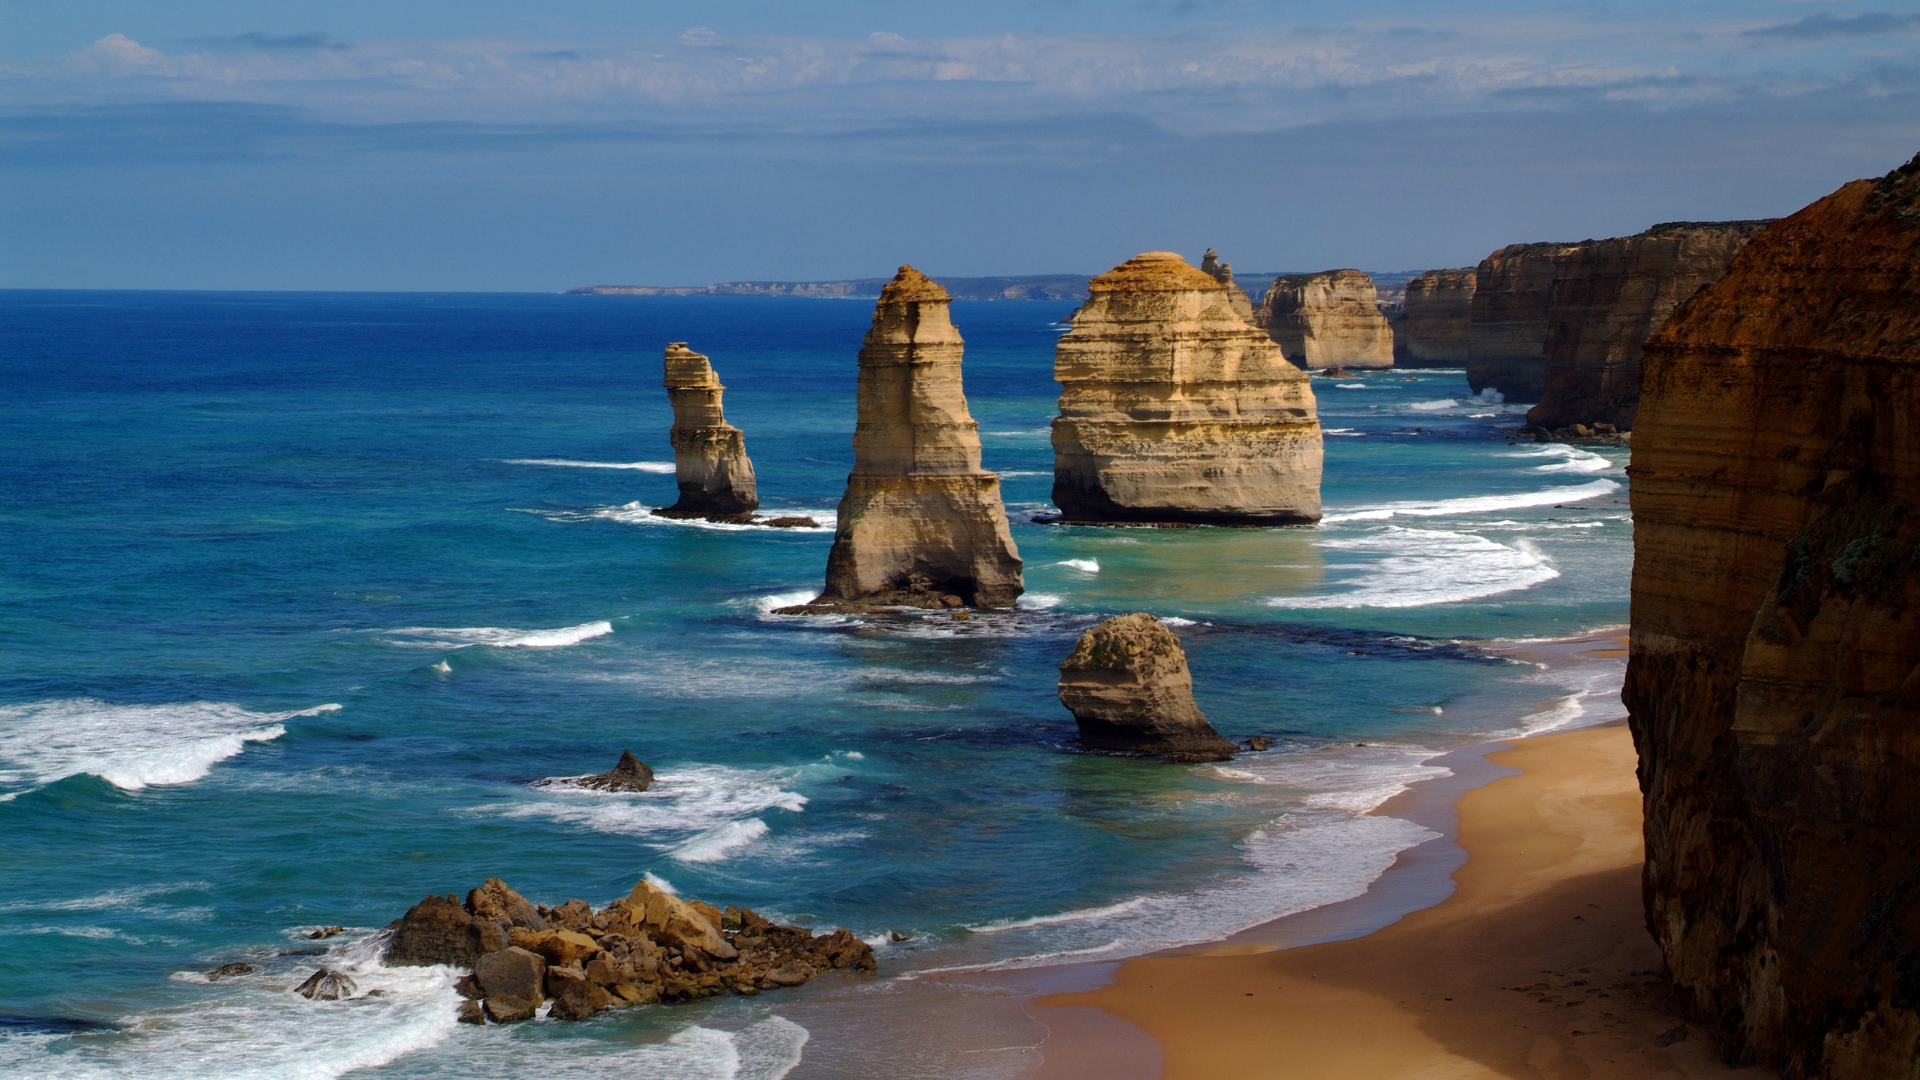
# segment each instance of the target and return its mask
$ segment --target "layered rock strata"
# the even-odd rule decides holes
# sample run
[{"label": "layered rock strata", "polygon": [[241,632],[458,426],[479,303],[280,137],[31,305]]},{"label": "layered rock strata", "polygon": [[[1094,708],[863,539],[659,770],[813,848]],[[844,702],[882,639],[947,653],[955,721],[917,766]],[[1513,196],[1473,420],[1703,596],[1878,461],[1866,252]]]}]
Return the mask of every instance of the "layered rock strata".
[{"label": "layered rock strata", "polygon": [[668,344],[664,354],[665,384],[674,414],[670,438],[674,452],[679,499],[673,506],[656,511],[663,516],[749,523],[758,504],[754,471],[745,450],[743,433],[725,421],[722,408],[723,387],[705,355],[691,351],[683,341]]},{"label": "layered rock strata", "polygon": [[1023,590],[1022,565],[1008,526],[997,475],[982,469],[977,425],[968,412],[960,375],[964,343],[950,319],[948,293],[911,266],[903,266],[882,292],[859,358],[855,463],[839,506],[835,538],[828,560],[825,589],[813,606],[1010,607]]},{"label": "layered rock strata", "polygon": [[1234,280],[1231,264],[1220,261],[1214,250],[1210,248],[1205,252],[1199,269],[1219,282],[1226,292],[1229,305],[1241,318],[1252,324],[1255,317],[1254,307],[1249,296]]},{"label": "layered rock strata", "polygon": [[1083,744],[1093,748],[1160,755],[1178,761],[1225,761],[1239,749],[1217,733],[1194,702],[1191,677],[1183,650],[1174,635],[1151,614],[1135,613],[1109,618],[1081,635],[1072,654],[1060,666],[1059,697],[1077,721]]},{"label": "layered rock strata", "polygon": [[1395,324],[1396,366],[1417,367],[1439,367],[1465,364],[1469,357],[1472,300],[1475,292],[1476,268],[1429,270],[1407,282],[1402,318]]},{"label": "layered rock strata", "polygon": [[1551,429],[1600,423],[1630,431],[1638,405],[1642,347],[1647,337],[1661,327],[1680,303],[1723,276],[1732,258],[1771,221],[1658,224],[1637,235],[1572,245],[1557,259],[1545,345],[1545,374],[1540,403],[1527,413],[1528,424]]},{"label": "layered rock strata", "polygon": [[[496,877],[470,893],[464,906],[451,897],[428,896],[394,925],[383,956],[390,965],[447,965],[470,971],[455,986],[465,1001],[458,1018],[468,1023],[504,1023],[532,1018],[549,1001],[551,1017],[578,1021],[606,1008],[691,1000],[729,992],[746,995],[799,984],[831,969],[876,970],[871,948],[845,929],[817,936],[804,928],[774,924],[749,910],[682,899],[642,880],[629,894],[598,911],[578,898],[554,908],[535,906]],[[299,991],[310,996],[352,997],[358,989],[345,977],[322,969]]]},{"label": "layered rock strata", "polygon": [[1471,391],[1476,395],[1491,387],[1509,401],[1538,402],[1545,386],[1545,350],[1557,260],[1576,245],[1557,243],[1512,244],[1495,251],[1477,266],[1475,288],[1470,301],[1469,347],[1466,374]]},{"label": "layered rock strata", "polygon": [[1920,1075],[1920,629],[1920,166],[1920,158],[1882,179],[1855,181],[1754,238],[1719,282],[1687,301],[1646,345],[1631,469],[1635,543],[1630,660],[1624,695],[1638,749],[1645,812],[1647,917],[1689,1013],[1717,1033],[1729,1061],[1768,1063],[1797,1078],[1911,1080]]},{"label": "layered rock strata", "polygon": [[1384,368],[1393,366],[1393,338],[1390,324],[1377,305],[1378,293],[1370,276],[1358,270],[1345,269],[1279,277],[1269,286],[1254,319],[1282,349],[1287,359],[1305,368]]},{"label": "layered rock strata", "polygon": [[1056,468],[1052,496],[1067,523],[1307,524],[1320,518],[1321,435],[1311,383],[1267,337],[1236,314],[1224,285],[1172,253],[1149,251],[1092,280],[1089,301],[1072,318],[1072,329],[1057,341],[1054,377],[1061,383],[1060,414],[1051,425]]}]

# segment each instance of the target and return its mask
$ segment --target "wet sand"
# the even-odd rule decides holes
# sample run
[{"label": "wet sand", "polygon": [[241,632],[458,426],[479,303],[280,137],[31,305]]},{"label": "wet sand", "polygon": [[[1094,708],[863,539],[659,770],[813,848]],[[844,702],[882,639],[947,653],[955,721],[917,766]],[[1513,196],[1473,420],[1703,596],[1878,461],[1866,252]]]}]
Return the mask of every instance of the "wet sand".
[{"label": "wet sand", "polygon": [[1203,1078],[1606,1077],[1771,1077],[1773,1072],[1722,1066],[1705,1031],[1684,1025],[1655,947],[1642,922],[1640,808],[1631,738],[1623,724],[1522,739],[1487,760],[1519,772],[1468,791],[1458,800],[1458,845],[1467,852],[1452,895],[1364,936],[1287,948],[1273,933],[1121,963],[1105,988],[1040,998],[1036,1012],[1053,1030],[1038,1077],[1055,1080],[1127,1075]]}]

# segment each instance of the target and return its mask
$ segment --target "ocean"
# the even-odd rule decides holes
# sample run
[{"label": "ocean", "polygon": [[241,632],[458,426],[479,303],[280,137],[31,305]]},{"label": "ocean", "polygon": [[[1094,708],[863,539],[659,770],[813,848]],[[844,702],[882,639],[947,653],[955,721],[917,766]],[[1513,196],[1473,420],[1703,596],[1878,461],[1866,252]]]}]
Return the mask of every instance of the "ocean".
[{"label": "ocean", "polygon": [[[856,359],[872,302],[784,298],[0,291],[0,967],[0,1075],[85,1077],[408,1077],[634,1075],[771,1080],[830,1048],[787,1014],[858,998],[828,986],[504,1027],[458,1027],[450,975],[380,967],[370,937],[427,893],[460,893],[495,875],[538,902],[610,901],[646,875],[684,894],[822,928],[847,926],[875,944],[883,987],[938,972],[1112,959],[1206,939],[1362,893],[1400,851],[1435,834],[1372,810],[1457,747],[1617,714],[1618,662],[1529,663],[1507,646],[1625,623],[1631,545],[1623,451],[1508,442],[1526,407],[1471,396],[1460,370],[1387,371],[1313,382],[1326,432],[1325,522],[1298,529],[1116,529],[1033,524],[1051,505],[1052,346],[1073,303],[956,301],[967,391],[989,469],[999,471],[1028,586],[1017,610],[960,623],[920,616],[776,616],[818,590],[851,451]],[[1098,618],[1141,609],[1169,621],[1187,648],[1199,705],[1227,737],[1270,736],[1273,749],[1219,765],[1175,765],[1081,752],[1054,690],[1058,663]],[[669,521],[648,512],[675,499],[660,352],[671,339],[710,355],[755,466],[765,513],[814,515],[822,529],[778,530]],[[540,782],[609,769],[626,748],[653,766],[660,782],[644,795],[589,793]],[[347,1002],[308,1002],[289,990],[323,963],[387,993]],[[860,1076],[1015,1074],[872,1058]],[[236,960],[257,970],[215,981],[205,971]]]}]

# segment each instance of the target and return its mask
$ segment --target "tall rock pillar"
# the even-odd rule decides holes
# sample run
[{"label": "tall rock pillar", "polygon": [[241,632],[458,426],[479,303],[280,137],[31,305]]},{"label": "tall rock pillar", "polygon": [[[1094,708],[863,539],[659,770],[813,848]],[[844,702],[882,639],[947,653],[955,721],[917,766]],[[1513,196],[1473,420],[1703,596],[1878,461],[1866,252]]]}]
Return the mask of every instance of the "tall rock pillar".
[{"label": "tall rock pillar", "polygon": [[1238,316],[1222,283],[1172,253],[1149,251],[1090,281],[1088,299],[1056,346],[1055,377],[1062,385],[1059,417],[1052,422],[1055,459],[1054,501],[1068,523],[1187,523],[1233,525],[1308,524],[1320,518],[1321,434],[1310,381],[1263,332]]},{"label": "tall rock pillar", "polygon": [[674,451],[679,500],[672,506],[657,512],[666,517],[703,517],[718,521],[749,521],[758,504],[755,476],[744,446],[743,432],[724,421],[722,406],[723,387],[705,355],[691,351],[683,341],[668,344],[664,357],[664,383],[675,415],[670,437]]},{"label": "tall rock pillar", "polygon": [[908,265],[883,290],[859,358],[855,463],[839,506],[835,540],[828,559],[825,591],[814,603],[847,606],[1010,606],[1023,590],[1022,567],[1001,500],[998,475],[982,470],[977,424],[969,415],[962,386],[961,365],[964,343],[949,317],[950,298],[942,287]]},{"label": "tall rock pillar", "polygon": [[1254,319],[1283,350],[1287,358],[1304,368],[1386,368],[1394,366],[1393,329],[1378,307],[1378,292],[1370,276],[1359,270],[1345,269],[1285,276],[1273,280]]}]

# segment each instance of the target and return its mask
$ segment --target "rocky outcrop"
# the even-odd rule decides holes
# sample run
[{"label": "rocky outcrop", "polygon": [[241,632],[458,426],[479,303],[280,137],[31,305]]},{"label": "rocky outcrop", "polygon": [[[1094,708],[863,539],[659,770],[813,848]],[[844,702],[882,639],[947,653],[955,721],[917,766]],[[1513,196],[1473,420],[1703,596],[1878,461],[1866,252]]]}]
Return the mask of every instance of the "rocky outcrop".
[{"label": "rocky outcrop", "polygon": [[1377,305],[1378,293],[1370,276],[1358,270],[1342,269],[1318,273],[1278,277],[1271,283],[1255,316],[1256,321],[1281,348],[1288,359],[1304,368],[1391,368],[1394,348],[1391,327]]},{"label": "rocky outcrop", "polygon": [[1571,425],[1603,423],[1630,431],[1638,406],[1642,346],[1649,335],[1660,328],[1680,303],[1723,276],[1732,258],[1771,221],[1661,223],[1637,235],[1571,245],[1557,258],[1545,346],[1545,377],[1540,403],[1527,413],[1528,425],[1555,429]]},{"label": "rocky outcrop", "polygon": [[1768,1062],[1794,1078],[1910,1080],[1920,1075],[1920,631],[1920,306],[1920,157],[1882,180],[1855,181],[1754,238],[1718,283],[1691,298],[1647,344],[1631,466],[1635,548],[1630,659],[1624,695],[1638,748],[1645,812],[1647,917],[1689,1013],[1717,1032],[1728,1060]]},{"label": "rocky outcrop", "polygon": [[1135,613],[1107,619],[1081,635],[1072,654],[1060,666],[1059,697],[1078,722],[1082,742],[1091,748],[1161,755],[1176,761],[1216,761],[1229,759],[1238,748],[1215,731],[1195,703],[1185,655],[1174,635],[1151,614]]},{"label": "rocky outcrop", "polygon": [[1072,317],[1072,329],[1057,341],[1054,377],[1061,383],[1060,416],[1053,421],[1055,478],[1052,495],[1065,521],[1261,525],[1310,523],[1320,518],[1321,435],[1310,381],[1266,336],[1235,314],[1224,286],[1172,253],[1149,251],[1092,280],[1089,301]]},{"label": "rocky outcrop", "polygon": [[1491,254],[1477,266],[1475,287],[1470,303],[1469,348],[1466,372],[1470,390],[1477,395],[1490,386],[1509,401],[1538,402],[1545,386],[1545,350],[1557,260],[1576,245],[1557,243],[1512,244]]},{"label": "rocky outcrop", "polygon": [[1010,607],[1023,590],[1022,565],[1005,516],[998,475],[982,470],[977,425],[968,412],[960,375],[964,343],[949,317],[949,297],[942,287],[905,265],[882,292],[859,358],[855,460],[839,509],[824,591],[810,607],[943,606]]},{"label": "rocky outcrop", "polygon": [[[447,897],[429,896],[395,923],[384,954],[386,964],[445,964],[469,971],[455,986],[466,1002],[457,1018],[468,1023],[503,1023],[531,1018],[545,1004],[554,1018],[578,1020],[607,1008],[691,1000],[730,992],[745,995],[800,984],[827,970],[875,971],[872,948],[844,929],[817,936],[804,928],[775,924],[744,908],[720,908],[675,896],[643,880],[628,894],[598,911],[577,898],[555,908],[534,907],[496,877],[470,892],[466,909]],[[298,990],[310,997],[352,997],[358,989],[343,975],[323,969]]]},{"label": "rocky outcrop", "polygon": [[745,450],[743,433],[725,421],[722,408],[723,387],[706,356],[691,351],[683,341],[668,344],[664,356],[665,384],[675,416],[670,437],[674,451],[679,499],[673,506],[656,511],[662,516],[748,523],[758,503],[754,471]]},{"label": "rocky outcrop", "polygon": [[1396,367],[1434,367],[1464,365],[1469,358],[1471,314],[1476,278],[1476,268],[1429,270],[1409,280],[1406,286],[1403,314],[1395,325]]},{"label": "rocky outcrop", "polygon": [[577,786],[598,790],[622,792],[644,792],[652,786],[654,779],[653,770],[634,756],[630,751],[624,750],[614,769],[605,773],[583,777],[575,782]]},{"label": "rocky outcrop", "polygon": [[1209,248],[1205,253],[1199,269],[1215,279],[1226,292],[1226,298],[1232,310],[1251,325],[1255,316],[1253,304],[1249,296],[1234,280],[1231,264],[1220,261],[1213,249]]}]

